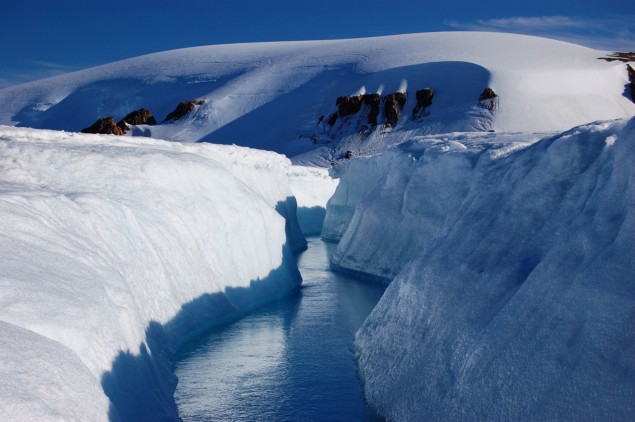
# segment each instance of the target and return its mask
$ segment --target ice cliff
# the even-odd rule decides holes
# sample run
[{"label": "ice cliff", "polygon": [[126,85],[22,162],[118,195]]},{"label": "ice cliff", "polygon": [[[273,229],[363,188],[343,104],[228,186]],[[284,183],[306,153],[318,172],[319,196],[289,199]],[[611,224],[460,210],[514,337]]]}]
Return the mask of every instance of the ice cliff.
[{"label": "ice cliff", "polygon": [[295,216],[295,202],[286,179],[292,164],[279,154],[238,147],[131,139],[16,128],[0,127],[0,307],[0,334],[4,344],[0,351],[0,420],[173,420],[178,418],[172,396],[176,380],[169,367],[170,354],[183,342],[217,322],[298,288],[301,280],[291,251],[306,247]]},{"label": "ice cliff", "polygon": [[338,171],[342,179],[328,209],[325,233],[343,233],[334,260],[334,266],[385,280],[394,278],[382,299],[357,334],[355,343],[367,400],[376,411],[392,420],[631,420],[635,411],[635,199],[635,120],[587,124],[537,141],[529,135],[453,135],[415,139],[380,156],[352,161]]}]

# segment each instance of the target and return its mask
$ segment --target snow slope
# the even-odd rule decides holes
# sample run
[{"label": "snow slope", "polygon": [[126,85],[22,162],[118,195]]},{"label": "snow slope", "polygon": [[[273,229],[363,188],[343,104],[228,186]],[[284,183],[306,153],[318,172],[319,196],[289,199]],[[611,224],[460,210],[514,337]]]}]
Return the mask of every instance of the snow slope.
[{"label": "snow slope", "polygon": [[[239,147],[179,143],[6,127],[0,127],[0,318],[0,380],[0,420],[177,420],[173,396],[175,381],[169,367],[169,355],[183,342],[216,321],[298,288],[301,280],[292,253],[291,237],[299,238],[295,209],[286,175],[292,170],[289,160],[277,154]],[[281,214],[296,222],[290,228]]]},{"label": "snow slope", "polygon": [[528,135],[458,135],[418,139],[374,158],[352,160],[343,175],[333,200],[367,181],[375,186],[367,187],[351,218],[339,218],[346,226],[334,263],[354,271],[368,270],[376,277],[397,275],[355,338],[367,402],[391,420],[495,420],[632,420],[635,410],[635,169],[635,119],[587,124],[533,143]]},{"label": "snow slope", "polygon": [[[0,90],[0,124],[77,131],[92,124],[97,118],[112,115],[119,119],[129,112],[142,107],[149,108],[161,121],[180,101],[192,98],[204,98],[208,101],[186,117],[170,124],[137,127],[131,133],[165,139],[238,144],[277,151],[290,156],[311,152],[298,158],[298,162],[328,165],[346,150],[367,154],[383,150],[387,146],[420,135],[464,131],[543,131],[564,130],[593,120],[629,117],[635,113],[635,106],[626,96],[627,73],[623,63],[597,60],[606,53],[554,40],[511,34],[472,32],[417,34],[349,40],[222,45],[190,48],[147,55],[31,83]],[[379,92],[384,95],[397,91],[408,91],[404,116],[394,129],[379,128],[360,136],[354,122],[338,122],[332,129],[317,120],[336,111],[335,102],[337,96]],[[414,91],[431,86],[435,91],[434,101],[420,121],[411,121],[409,116],[415,101]],[[489,85],[499,96],[498,108],[493,112],[477,105],[479,94]]]}]

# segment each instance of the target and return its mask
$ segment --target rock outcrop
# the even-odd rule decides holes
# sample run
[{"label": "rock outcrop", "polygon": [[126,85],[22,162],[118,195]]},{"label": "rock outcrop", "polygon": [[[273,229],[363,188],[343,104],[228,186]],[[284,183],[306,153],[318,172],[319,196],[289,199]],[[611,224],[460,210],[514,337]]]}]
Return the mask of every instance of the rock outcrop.
[{"label": "rock outcrop", "polygon": [[479,97],[479,103],[485,108],[492,110],[496,110],[498,101],[498,96],[490,87],[486,87]]},{"label": "rock outcrop", "polygon": [[630,93],[632,101],[635,102],[635,69],[629,64],[627,64],[627,70],[630,82],[629,87],[630,85]]},{"label": "rock outcrop", "polygon": [[336,123],[338,116],[338,114],[336,113],[332,113],[329,117],[327,123],[331,126],[332,126]]},{"label": "rock outcrop", "polygon": [[94,124],[87,128],[81,130],[82,133],[100,134],[111,134],[120,136],[125,134],[125,130],[120,127],[112,116],[109,117],[101,118],[97,120]]},{"label": "rock outcrop", "polygon": [[412,117],[413,120],[420,116],[424,112],[427,107],[431,105],[433,100],[434,92],[432,88],[426,88],[421,90],[416,91],[416,104],[413,110]]},{"label": "rock outcrop", "polygon": [[364,94],[362,97],[362,102],[369,108],[368,117],[368,123],[374,126],[378,125],[378,119],[380,108],[381,97],[379,93],[373,93],[371,94]]},{"label": "rock outcrop", "polygon": [[157,123],[154,117],[150,111],[144,108],[137,110],[132,112],[125,116],[118,124],[124,122],[130,125],[140,125],[145,124],[152,125],[156,125]]},{"label": "rock outcrop", "polygon": [[171,120],[174,121],[179,119],[183,117],[193,111],[197,105],[202,105],[207,101],[204,99],[194,99],[192,100],[188,100],[180,102],[174,110],[166,116],[166,117],[163,121],[167,121]]},{"label": "rock outcrop", "polygon": [[616,61],[620,61],[626,63],[631,62],[635,62],[635,52],[614,52],[604,57],[600,57],[599,59],[608,61],[609,62]]},{"label": "rock outcrop", "polygon": [[355,114],[360,111],[362,103],[362,95],[358,95],[356,96],[342,96],[337,98],[336,103],[338,109],[338,113],[341,117]]},{"label": "rock outcrop", "polygon": [[381,96],[377,93],[370,94],[367,94],[351,96],[341,96],[336,99],[337,112],[330,115],[327,122],[330,126],[333,126],[339,117],[344,117],[356,114],[361,110],[364,104],[368,109],[368,124],[375,126],[378,124],[378,119],[380,108]]},{"label": "rock outcrop", "polygon": [[387,120],[385,125],[388,127],[394,127],[401,116],[401,112],[406,102],[407,97],[405,92],[396,92],[387,95],[385,99],[384,110],[385,115]]}]

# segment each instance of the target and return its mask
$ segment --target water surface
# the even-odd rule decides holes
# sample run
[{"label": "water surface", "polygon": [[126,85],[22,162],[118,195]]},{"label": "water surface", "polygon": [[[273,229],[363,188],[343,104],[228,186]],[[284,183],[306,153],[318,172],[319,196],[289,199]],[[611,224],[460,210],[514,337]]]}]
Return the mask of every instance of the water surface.
[{"label": "water surface", "polygon": [[309,249],[299,257],[299,267],[304,280],[302,289],[292,297],[277,301],[248,315],[234,323],[216,330],[194,348],[183,353],[176,363],[175,371],[179,381],[175,396],[181,417],[186,421],[363,421],[371,418],[363,400],[351,348],[355,333],[382,295],[384,286],[356,280],[330,271],[328,259],[330,249],[334,246],[314,238],[309,240]]}]

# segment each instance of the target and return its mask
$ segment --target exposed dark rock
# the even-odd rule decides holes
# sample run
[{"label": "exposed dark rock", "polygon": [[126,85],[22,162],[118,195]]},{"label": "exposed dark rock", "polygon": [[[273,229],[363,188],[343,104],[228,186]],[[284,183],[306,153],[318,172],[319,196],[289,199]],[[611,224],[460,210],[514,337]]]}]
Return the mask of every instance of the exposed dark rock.
[{"label": "exposed dark rock", "polygon": [[381,98],[380,94],[376,93],[370,94],[364,94],[362,97],[362,102],[370,108],[368,115],[368,122],[375,127],[378,123],[378,119],[380,108],[380,104]]},{"label": "exposed dark rock", "polygon": [[635,69],[628,64],[627,65],[627,71],[629,76],[630,84],[629,83],[630,88],[630,92],[632,101],[635,102]]},{"label": "exposed dark rock", "polygon": [[497,94],[490,88],[488,87],[484,89],[479,98],[479,101],[483,101],[488,99],[492,99],[497,97]]},{"label": "exposed dark rock", "polygon": [[635,62],[635,52],[614,52],[605,57],[600,57],[599,59],[608,61],[609,62],[616,61],[620,61],[625,63],[630,62]]},{"label": "exposed dark rock", "polygon": [[325,116],[323,115],[321,116],[320,116],[317,124],[319,124],[324,120]]},{"label": "exposed dark rock", "polygon": [[396,92],[387,95],[385,99],[384,110],[387,119],[386,126],[390,127],[394,127],[401,116],[401,112],[406,102],[407,97],[405,93],[400,92]]},{"label": "exposed dark rock", "polygon": [[336,113],[332,113],[329,117],[328,121],[326,122],[331,126],[333,126],[337,120],[338,116],[338,114]]},{"label": "exposed dark rock", "polygon": [[416,91],[416,100],[417,102],[413,110],[412,117],[414,120],[419,113],[423,111],[427,107],[431,105],[433,100],[434,92],[432,88],[427,88],[420,90]]},{"label": "exposed dark rock", "polygon": [[338,110],[339,115],[343,117],[350,115],[355,114],[360,111],[362,103],[362,94],[357,96],[342,96],[337,98],[336,103]]},{"label": "exposed dark rock", "polygon": [[480,94],[479,99],[481,106],[490,110],[495,110],[497,106],[498,96],[491,88],[488,87]]},{"label": "exposed dark rock", "polygon": [[156,125],[157,123],[154,117],[150,111],[144,108],[137,110],[132,112],[125,116],[120,122],[124,122],[130,125],[140,125],[145,124],[152,125]]},{"label": "exposed dark rock", "polygon": [[197,99],[195,100],[189,100],[180,102],[175,109],[175,110],[168,114],[164,120],[164,121],[173,120],[177,120],[188,114],[193,111],[196,105],[202,105],[207,101],[203,99]]},{"label": "exposed dark rock", "polygon": [[344,156],[345,160],[346,158],[347,160],[352,158],[353,154],[353,152],[349,150],[347,151],[346,152]]},{"label": "exposed dark rock", "polygon": [[120,120],[120,121],[116,123],[118,127],[122,130],[124,134],[129,130],[129,126],[128,125],[124,120]]},{"label": "exposed dark rock", "polygon": [[101,134],[124,135],[125,131],[119,126],[117,124],[112,116],[111,117],[101,118],[97,120],[94,124],[87,128],[81,130],[82,133]]}]

